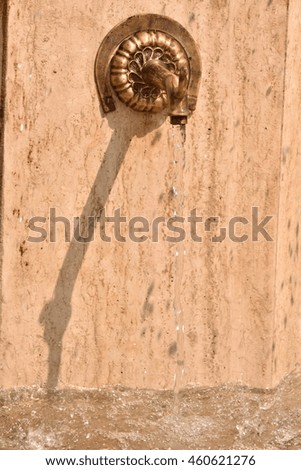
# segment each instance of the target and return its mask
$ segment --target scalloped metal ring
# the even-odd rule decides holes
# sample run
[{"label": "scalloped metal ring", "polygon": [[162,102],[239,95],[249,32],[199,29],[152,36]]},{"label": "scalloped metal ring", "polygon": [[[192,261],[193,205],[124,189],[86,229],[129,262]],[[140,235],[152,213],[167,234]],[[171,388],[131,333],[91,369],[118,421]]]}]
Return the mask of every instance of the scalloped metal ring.
[{"label": "scalloped metal ring", "polygon": [[166,92],[146,83],[142,77],[142,70],[144,65],[150,60],[160,60],[168,70],[178,75],[182,67],[186,67],[189,71],[189,61],[185,50],[177,40],[168,34],[158,31],[141,31],[122,42],[111,60],[110,73],[110,78],[111,84],[119,99],[128,106],[137,111],[159,112],[168,106]]}]

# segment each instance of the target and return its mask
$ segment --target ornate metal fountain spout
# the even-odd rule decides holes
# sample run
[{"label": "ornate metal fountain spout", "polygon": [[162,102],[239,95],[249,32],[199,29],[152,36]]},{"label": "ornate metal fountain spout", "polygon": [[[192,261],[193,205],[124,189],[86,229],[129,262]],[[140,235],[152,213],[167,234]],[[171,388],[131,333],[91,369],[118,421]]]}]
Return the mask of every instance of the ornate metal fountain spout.
[{"label": "ornate metal fountain spout", "polygon": [[186,124],[188,115],[195,109],[201,72],[201,67],[199,55],[196,45],[188,32],[178,23],[166,17],[151,14],[132,17],[112,29],[101,44],[96,60],[95,75],[101,102],[104,112],[114,111],[115,107],[112,90],[123,103],[137,111],[146,112],[161,112],[166,108],[173,124]]},{"label": "ornate metal fountain spout", "polygon": [[162,94],[165,93],[167,100],[168,113],[173,124],[186,123],[189,112],[187,100],[187,91],[189,76],[189,72],[188,67],[184,66],[180,69],[178,75],[167,67],[159,60],[149,60],[142,70],[142,76],[145,82],[152,86],[156,87]]}]

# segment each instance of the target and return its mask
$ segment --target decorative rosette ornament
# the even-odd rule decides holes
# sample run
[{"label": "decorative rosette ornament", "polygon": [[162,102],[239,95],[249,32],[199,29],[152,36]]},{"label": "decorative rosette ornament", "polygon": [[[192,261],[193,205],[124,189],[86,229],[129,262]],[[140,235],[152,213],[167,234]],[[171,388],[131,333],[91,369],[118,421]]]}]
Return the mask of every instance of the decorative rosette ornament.
[{"label": "decorative rosette ornament", "polygon": [[119,99],[128,106],[137,111],[160,112],[168,106],[168,99],[166,90],[158,86],[161,77],[157,75],[156,79],[147,71],[151,69],[151,64],[160,64],[157,74],[161,74],[164,79],[170,74],[176,77],[181,75],[181,71],[185,70],[188,75],[187,80],[189,80],[189,61],[186,53],[184,49],[177,40],[167,33],[159,31],[141,31],[136,33],[121,43],[111,60],[110,69],[110,77],[111,85],[115,91]]}]

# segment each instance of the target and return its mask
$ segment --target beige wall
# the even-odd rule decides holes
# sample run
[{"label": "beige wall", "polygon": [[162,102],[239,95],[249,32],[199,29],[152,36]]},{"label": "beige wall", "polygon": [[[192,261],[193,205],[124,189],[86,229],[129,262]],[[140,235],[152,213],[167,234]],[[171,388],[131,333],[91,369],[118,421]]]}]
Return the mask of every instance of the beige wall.
[{"label": "beige wall", "polygon": [[[17,2],[10,0],[8,47],[4,173],[2,318],[0,351],[1,361],[0,385],[6,386],[37,384],[96,387],[108,384],[120,384],[131,387],[172,388],[176,369],[176,327],[173,309],[175,248],[162,239],[159,243],[102,242],[97,225],[95,240],[86,246],[63,242],[63,230],[57,229],[57,243],[28,243],[28,221],[34,215],[49,217],[49,208],[66,217],[95,215],[103,204],[110,216],[117,207],[127,216],[143,215],[151,219],[168,214],[171,208],[170,189],[174,182],[171,149],[171,127],[168,121],[130,111],[120,104],[116,113],[101,117],[94,79],[94,61],[100,43],[108,31],[119,22],[138,13],[156,13],[170,16],[187,28],[200,47],[203,73],[197,109],[187,125],[186,158],[183,185],[186,215],[193,207],[203,216],[220,216],[224,223],[235,215],[250,218],[252,207],[259,207],[259,216],[273,215],[269,228],[274,241],[235,243],[228,239],[222,243],[185,241],[186,252],[181,294],[185,328],[185,371],[182,384],[214,385],[221,383],[238,382],[257,387],[271,386],[292,369],[300,358],[298,321],[300,288],[297,270],[299,263],[295,245],[296,217],[300,217],[296,191],[300,191],[297,155],[298,121],[293,118],[298,111],[299,73],[295,64],[298,53],[298,0],[292,0],[289,21],[287,0],[210,0],[162,1],[31,0]],[[291,215],[291,239],[287,239],[288,210]],[[290,247],[295,252],[290,258],[287,252]],[[290,41],[286,44],[288,23]]]},{"label": "beige wall", "polygon": [[[3,247],[3,220],[2,216],[3,210],[2,211],[3,197],[3,173],[4,151],[4,139],[5,99],[6,79],[5,81],[7,57],[6,51],[7,27],[7,2],[3,0],[0,4],[0,211],[1,215],[0,220],[0,299],[2,299],[2,279]],[[2,305],[0,301],[0,343],[1,341]]]},{"label": "beige wall", "polygon": [[301,302],[300,257],[299,247],[301,219],[300,191],[301,187],[300,134],[301,117],[300,113],[301,105],[301,68],[299,58],[301,51],[301,2],[293,1],[290,5],[290,9],[288,25],[288,39],[286,63],[285,91],[283,121],[282,146],[280,169],[280,181],[277,254],[275,294],[275,349],[273,359],[273,370],[275,383],[295,365],[300,363],[300,348],[301,330],[300,307]]}]

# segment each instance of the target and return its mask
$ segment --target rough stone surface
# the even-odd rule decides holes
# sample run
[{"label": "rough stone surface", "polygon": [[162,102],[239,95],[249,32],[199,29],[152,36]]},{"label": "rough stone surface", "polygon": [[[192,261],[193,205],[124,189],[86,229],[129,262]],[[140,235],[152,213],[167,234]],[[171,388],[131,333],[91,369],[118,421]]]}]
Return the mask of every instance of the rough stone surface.
[{"label": "rough stone surface", "polygon": [[[111,28],[131,15],[150,12],[170,16],[187,28],[199,46],[203,72],[197,107],[187,126],[184,175],[180,190],[184,192],[184,216],[194,209],[204,217],[221,217],[224,227],[234,215],[251,219],[252,207],[259,207],[259,220],[268,215],[274,216],[267,226],[273,240],[268,242],[260,235],[258,241],[252,241],[251,224],[236,226],[236,237],[246,233],[250,239],[240,244],[227,239],[220,243],[211,243],[209,233],[203,231],[203,244],[185,240],[185,255],[181,297],[184,310],[185,342],[185,363],[182,384],[214,385],[237,382],[256,387],[271,386],[292,369],[300,358],[297,345],[300,340],[299,311],[300,282],[296,273],[299,263],[297,218],[301,216],[295,191],[300,187],[297,140],[298,126],[295,115],[300,107],[294,95],[300,95],[299,73],[293,70],[300,45],[297,0],[292,0],[290,19],[287,0],[210,0],[162,1],[73,0],[9,0],[3,195],[3,258],[0,360],[0,386],[33,385],[97,387],[116,384],[140,388],[169,389],[173,387],[178,358],[176,324],[173,310],[175,246],[162,238],[157,242],[134,243],[126,235],[126,242],[100,240],[100,223],[96,225],[94,241],[86,245],[64,241],[64,224],[57,222],[56,242],[50,242],[49,221],[50,208],[55,208],[56,215],[69,218],[73,228],[73,217],[97,216],[104,205],[107,215],[112,215],[117,207],[127,218],[143,215],[151,221],[156,217],[170,215],[173,205],[170,191],[175,180],[172,158],[172,130],[168,119],[136,113],[120,103],[116,112],[102,117],[94,79],[94,61],[101,41]],[[40,243],[28,242],[28,236],[37,236],[27,226],[32,216],[47,217],[48,238]],[[288,211],[294,219],[290,224],[292,240],[287,238]],[[293,339],[294,349],[287,353]],[[107,235],[113,232],[108,223]]]}]

